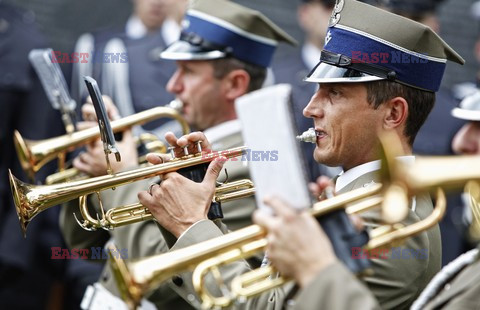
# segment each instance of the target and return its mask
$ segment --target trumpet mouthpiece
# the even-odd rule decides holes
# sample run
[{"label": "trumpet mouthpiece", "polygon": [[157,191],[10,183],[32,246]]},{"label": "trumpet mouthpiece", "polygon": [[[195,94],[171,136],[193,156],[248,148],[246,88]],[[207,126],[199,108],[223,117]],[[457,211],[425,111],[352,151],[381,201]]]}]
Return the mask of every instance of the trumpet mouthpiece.
[{"label": "trumpet mouthpiece", "polygon": [[183,102],[179,99],[175,99],[171,101],[167,106],[175,110],[179,113],[183,112],[182,111],[183,106]]},{"label": "trumpet mouthpiece", "polygon": [[316,143],[316,133],[314,128],[309,128],[308,130],[304,132],[300,135],[296,137],[296,139],[302,142]]}]

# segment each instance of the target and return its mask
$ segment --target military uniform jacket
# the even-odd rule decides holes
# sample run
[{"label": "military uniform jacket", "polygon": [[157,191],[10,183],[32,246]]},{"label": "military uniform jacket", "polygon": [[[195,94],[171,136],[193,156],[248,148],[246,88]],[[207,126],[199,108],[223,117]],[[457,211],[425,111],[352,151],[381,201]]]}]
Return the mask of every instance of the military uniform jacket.
[{"label": "military uniform jacket", "polygon": [[[71,203],[61,209],[60,220],[61,228],[67,244],[70,248],[80,248],[103,247],[108,240],[112,239],[119,249],[127,249],[129,259],[145,257],[167,252],[168,248],[156,222],[148,221],[120,227],[110,231],[99,230],[94,232],[86,231],[79,227],[73,216],[73,212],[78,213],[78,203]],[[101,193],[104,208],[107,210],[113,207],[138,202],[137,193],[147,189],[154,180],[141,180],[125,186],[118,187],[114,190],[108,190]],[[255,202],[253,196],[239,200],[222,204],[222,208],[224,215],[224,222],[229,225],[229,229],[236,229],[251,224],[251,214],[255,208]],[[148,298],[160,309],[190,309],[190,306],[167,286],[161,288]],[[235,161],[228,161],[224,166],[227,170],[230,180],[249,178],[248,169],[245,161],[239,160]],[[243,145],[242,134],[238,131],[215,141],[211,141],[214,145],[216,150],[223,150]],[[107,263],[99,280],[108,290],[118,296],[118,292],[111,273],[110,267]],[[225,181],[226,176],[223,171],[219,177],[219,181]],[[96,199],[90,199],[93,205],[98,205]],[[94,208],[91,214],[98,212],[98,208]]]},{"label": "military uniform jacket", "polygon": [[[441,247],[439,230],[437,226],[409,240],[403,246],[410,249],[428,249],[428,258],[424,260],[416,259],[372,259],[374,275],[363,279],[365,283],[378,301],[383,309],[408,309],[412,303],[434,275],[441,268]],[[325,280],[320,276],[315,283],[320,289],[310,289],[305,293],[300,292],[300,298],[297,307],[301,309],[319,309],[318,305],[325,309],[337,309],[335,302],[345,302],[345,292],[350,288],[363,287],[355,281],[347,281],[335,280],[335,286]],[[283,309],[284,304],[293,292],[294,285],[290,283],[279,289],[274,290],[249,300],[244,304],[234,306],[233,308],[246,309]],[[182,248],[202,241],[220,236],[224,233],[211,221],[206,220],[197,223],[181,236],[171,250]],[[410,210],[404,224],[415,222],[428,216],[432,211],[433,207],[429,196],[416,196],[415,211]],[[249,267],[243,260],[222,268],[222,274],[227,285],[235,276],[249,271]],[[376,173],[372,172],[363,175],[344,187],[340,193],[362,187],[377,179]],[[184,298],[190,300],[195,296],[191,281],[191,274],[185,273],[182,277],[184,281],[179,288]],[[379,217],[378,213],[371,212],[362,216],[369,227],[376,227]],[[344,266],[339,263],[323,271],[331,275],[330,279],[337,274],[337,270],[344,270],[344,274],[349,274]],[[207,279],[207,286],[213,294],[220,294],[214,283]],[[296,302],[289,302],[287,307],[293,306]],[[308,300],[309,295],[316,300]],[[331,289],[322,291],[326,286]],[[171,287],[176,283],[170,282]],[[338,276],[341,280],[341,272]],[[373,300],[369,303],[374,304]]]},{"label": "military uniform jacket", "polygon": [[426,305],[419,307],[423,309],[431,310],[436,309],[480,309],[480,266],[479,247],[464,254],[443,268],[441,272],[434,278],[415,304],[425,301]]},{"label": "military uniform jacket", "polygon": [[[427,310],[440,309],[460,310],[469,309],[480,309],[480,301],[479,297],[480,291],[480,264],[477,247],[474,251],[474,260],[466,265],[458,260],[464,260],[461,256],[439,272],[412,307],[412,310],[423,309]],[[321,272],[309,286],[300,292],[295,309],[299,310],[310,309],[317,309],[321,306],[327,309],[347,310],[352,309],[380,309],[377,301],[364,285],[359,281],[340,263],[336,264]],[[339,299],[338,296],[345,296]]]}]

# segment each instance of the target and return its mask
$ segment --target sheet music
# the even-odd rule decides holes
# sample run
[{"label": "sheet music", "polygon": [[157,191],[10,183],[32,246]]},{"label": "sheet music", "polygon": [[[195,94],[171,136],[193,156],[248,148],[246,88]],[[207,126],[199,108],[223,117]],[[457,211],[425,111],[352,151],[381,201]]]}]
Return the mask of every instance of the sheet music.
[{"label": "sheet music", "polygon": [[29,52],[29,59],[37,74],[40,80],[48,98],[51,103],[53,108],[59,110],[64,110],[70,112],[74,112],[76,107],[76,103],[70,96],[66,82],[62,72],[58,63],[52,60],[53,49],[49,48],[44,49],[34,49]]},{"label": "sheet music", "polygon": [[242,124],[242,132],[245,145],[250,149],[242,159],[248,161],[250,172],[256,191],[256,199],[258,208],[269,208],[262,202],[265,196],[277,196],[295,208],[306,208],[311,206],[312,200],[307,185],[307,176],[303,159],[301,155],[299,142],[295,138],[298,133],[295,130],[292,112],[291,95],[291,86],[287,84],[279,84],[250,93],[237,99],[235,103],[237,114]]}]

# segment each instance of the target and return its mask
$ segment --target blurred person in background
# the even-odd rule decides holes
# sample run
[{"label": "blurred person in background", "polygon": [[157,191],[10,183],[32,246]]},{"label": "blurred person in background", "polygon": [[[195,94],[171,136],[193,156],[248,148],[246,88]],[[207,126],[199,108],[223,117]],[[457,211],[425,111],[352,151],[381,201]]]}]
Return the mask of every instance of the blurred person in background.
[{"label": "blurred person in background", "polygon": [[[116,29],[100,30],[80,36],[75,45],[75,52],[91,52],[88,63],[77,62],[73,66],[71,83],[72,97],[80,103],[84,103],[87,94],[82,76],[93,76],[98,82],[102,93],[112,98],[116,105],[122,117],[130,115],[153,107],[167,105],[174,97],[165,90],[168,80],[175,70],[174,64],[158,57],[159,53],[166,47],[178,39],[180,32],[180,23],[187,5],[188,0],[133,0],[133,12],[123,29]],[[144,130],[156,133],[158,137],[163,138],[164,131],[156,132],[160,126],[166,123],[166,119],[159,119],[143,125]],[[114,57],[110,55],[119,55]]]},{"label": "blurred person in background", "polygon": [[[27,181],[27,177],[20,166],[13,144],[13,131],[18,130],[25,139],[40,140],[65,133],[59,113],[51,108],[41,84],[29,62],[28,55],[31,49],[48,47],[45,39],[36,26],[34,13],[0,2],[0,140],[1,149],[0,158],[0,252],[0,297],[3,309],[60,309],[65,308],[74,309],[78,304],[70,293],[73,287],[69,285],[61,285],[69,281],[66,271],[69,262],[65,260],[51,260],[51,247],[65,247],[58,225],[58,208],[54,208],[39,215],[29,227],[26,240],[22,236],[8,180],[8,168],[19,179]],[[36,176],[38,181],[43,181],[45,177],[54,171],[53,162],[40,170]]]}]

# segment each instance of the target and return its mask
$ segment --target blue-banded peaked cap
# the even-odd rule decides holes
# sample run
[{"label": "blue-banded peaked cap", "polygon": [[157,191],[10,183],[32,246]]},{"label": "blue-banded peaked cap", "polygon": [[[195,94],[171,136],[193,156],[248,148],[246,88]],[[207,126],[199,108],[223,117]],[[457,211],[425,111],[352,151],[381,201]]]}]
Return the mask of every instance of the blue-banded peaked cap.
[{"label": "blue-banded peaked cap", "polygon": [[319,63],[305,79],[309,82],[323,83],[342,82],[363,82],[379,80],[389,80],[427,91],[435,92],[439,89],[446,65],[447,59],[464,65],[464,59],[458,54],[433,31],[427,26],[406,18],[355,0],[338,0],[333,10]]},{"label": "blue-banded peaked cap", "polygon": [[296,45],[296,41],[261,13],[227,0],[193,0],[190,7],[187,11],[182,27],[181,38],[162,52],[161,57],[165,59],[180,60],[207,60],[224,58],[230,56],[245,62],[264,67],[269,67],[278,42],[282,41]]}]

